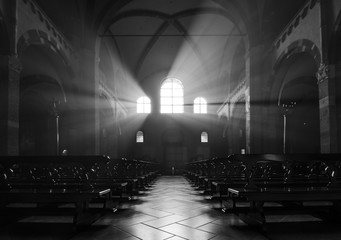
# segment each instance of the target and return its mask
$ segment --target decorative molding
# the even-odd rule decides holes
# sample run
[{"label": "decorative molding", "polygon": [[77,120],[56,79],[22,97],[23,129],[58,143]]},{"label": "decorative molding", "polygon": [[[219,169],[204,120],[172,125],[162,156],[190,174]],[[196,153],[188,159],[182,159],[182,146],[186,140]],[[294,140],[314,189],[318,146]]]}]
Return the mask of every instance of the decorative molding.
[{"label": "decorative molding", "polygon": [[58,50],[61,48],[71,56],[77,58],[77,55],[73,48],[71,44],[63,34],[57,27],[53,22],[34,0],[23,0],[23,5],[26,6],[27,10],[31,12],[42,25],[45,29],[44,31],[49,34],[48,35],[48,40],[53,43]]},{"label": "decorative molding", "polygon": [[294,29],[300,25],[300,21],[304,19],[308,14],[311,9],[313,9],[317,2],[316,0],[310,0],[312,1],[307,1],[307,2],[297,13],[288,24],[284,29],[279,35],[276,39],[273,44],[273,47],[278,49],[279,48],[281,44],[285,42],[287,38],[287,36],[291,35]]},{"label": "decorative molding", "polygon": [[241,98],[245,96],[246,84],[246,80],[244,77],[242,80],[237,86],[229,95],[221,106],[217,111],[218,116],[225,116],[228,118],[232,117],[230,116],[234,107],[235,103],[237,103]]},{"label": "decorative molding", "polygon": [[317,84],[320,84],[325,81],[328,80],[329,76],[329,66],[323,63],[321,63],[318,70],[316,74],[317,82]]}]

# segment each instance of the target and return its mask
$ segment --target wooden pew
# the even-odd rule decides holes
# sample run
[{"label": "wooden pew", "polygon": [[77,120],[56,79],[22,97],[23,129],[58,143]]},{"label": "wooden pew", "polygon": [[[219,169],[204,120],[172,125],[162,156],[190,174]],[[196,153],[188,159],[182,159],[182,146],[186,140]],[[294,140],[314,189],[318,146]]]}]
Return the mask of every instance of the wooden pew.
[{"label": "wooden pew", "polygon": [[[265,207],[265,203],[279,203],[279,207],[271,208],[271,211],[276,210],[284,210],[286,214],[291,213],[287,210],[292,209],[299,211],[307,211],[312,214],[322,210],[326,213],[329,213],[328,218],[334,214],[340,213],[341,191],[340,178],[340,155],[336,154],[322,154],[262,155],[254,155],[234,155],[229,157],[244,163],[246,167],[247,184],[243,187],[229,187],[228,190],[230,197],[228,200],[228,208],[239,214],[244,221],[251,224],[259,224],[266,230],[266,221],[265,214],[270,208]],[[240,201],[245,201],[249,202],[249,208],[238,208],[235,203]],[[275,167],[282,166],[282,171],[275,171]],[[307,204],[308,202],[313,204]]]},{"label": "wooden pew", "polygon": [[105,156],[0,156],[1,171],[0,208],[2,213],[11,215],[12,208],[8,207],[14,203],[35,203],[38,207],[29,209],[32,213],[36,210],[41,210],[39,206],[48,204],[56,206],[62,204],[70,203],[74,204],[73,213],[73,224],[78,225],[89,224],[96,219],[97,214],[92,214],[88,205],[95,199],[101,199],[105,208],[112,206],[110,196],[111,189],[106,186],[101,185],[94,186],[91,182],[95,163],[108,161]]},{"label": "wooden pew", "polygon": [[239,187],[244,186],[247,184],[247,180],[245,170],[246,167],[243,162],[237,161],[231,161],[231,159],[227,158],[226,158],[223,165],[224,169],[223,173],[219,179],[219,177],[213,180],[211,184],[212,184],[212,194],[213,196],[215,192],[219,193],[219,197],[222,203],[222,200],[223,196],[227,195],[228,189],[228,187]]},{"label": "wooden pew", "polygon": [[159,171],[159,164],[155,163],[137,160],[133,159],[120,158],[118,159],[110,159],[107,168],[110,169],[111,179],[118,183],[125,183],[125,189],[129,199],[138,194],[140,190],[144,190],[157,178]]}]

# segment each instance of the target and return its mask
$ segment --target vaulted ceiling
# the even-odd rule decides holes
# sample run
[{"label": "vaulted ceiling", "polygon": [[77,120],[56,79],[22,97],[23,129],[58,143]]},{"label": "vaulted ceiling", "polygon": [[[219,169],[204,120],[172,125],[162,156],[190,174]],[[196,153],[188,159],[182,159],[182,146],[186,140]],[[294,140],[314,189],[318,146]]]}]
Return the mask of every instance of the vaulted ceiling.
[{"label": "vaulted ceiling", "polygon": [[94,33],[104,39],[111,39],[119,50],[120,57],[130,73],[137,81],[142,82],[147,80],[154,74],[161,72],[194,82],[206,82],[204,88],[209,89],[213,82],[221,92],[229,91],[229,83],[233,71],[232,67],[234,59],[245,57],[236,55],[245,53],[247,48],[255,42],[263,41],[268,42],[277,35],[303,4],[306,0],[149,0],[50,0],[36,0],[69,39],[75,42],[79,41],[85,30],[91,28]]}]

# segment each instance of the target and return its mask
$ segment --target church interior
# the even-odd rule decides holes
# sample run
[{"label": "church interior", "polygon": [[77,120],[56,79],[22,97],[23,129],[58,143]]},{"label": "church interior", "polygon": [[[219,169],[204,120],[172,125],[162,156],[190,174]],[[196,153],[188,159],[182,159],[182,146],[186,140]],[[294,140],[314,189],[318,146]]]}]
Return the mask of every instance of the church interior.
[{"label": "church interior", "polygon": [[340,239],[341,191],[341,107],[341,67],[341,0],[332,0],[0,0],[0,239],[145,239],[149,240],[206,239]]}]

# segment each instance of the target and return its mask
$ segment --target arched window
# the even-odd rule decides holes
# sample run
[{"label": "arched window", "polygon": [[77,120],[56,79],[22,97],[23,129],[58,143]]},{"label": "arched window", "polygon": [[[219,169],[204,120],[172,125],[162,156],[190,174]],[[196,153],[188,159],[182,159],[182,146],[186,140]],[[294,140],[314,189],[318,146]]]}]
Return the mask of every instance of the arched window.
[{"label": "arched window", "polygon": [[195,114],[206,114],[207,112],[207,103],[205,99],[201,97],[196,97],[198,98],[195,98],[194,102],[194,106],[193,110]]},{"label": "arched window", "polygon": [[139,143],[143,143],[144,141],[144,135],[142,131],[138,131],[136,135],[136,142]]},{"label": "arched window", "polygon": [[175,78],[168,78],[163,82],[161,86],[160,97],[160,104],[161,102],[160,111],[162,113],[183,113],[184,111],[183,105],[184,101],[183,98],[184,96],[183,91],[184,93],[183,86],[181,82],[181,81]]},{"label": "arched window", "polygon": [[207,143],[208,141],[208,133],[206,132],[202,132],[201,135],[201,142],[203,143]]},{"label": "arched window", "polygon": [[137,113],[150,113],[151,111],[151,102],[149,98],[145,96],[143,96],[137,99]]}]

